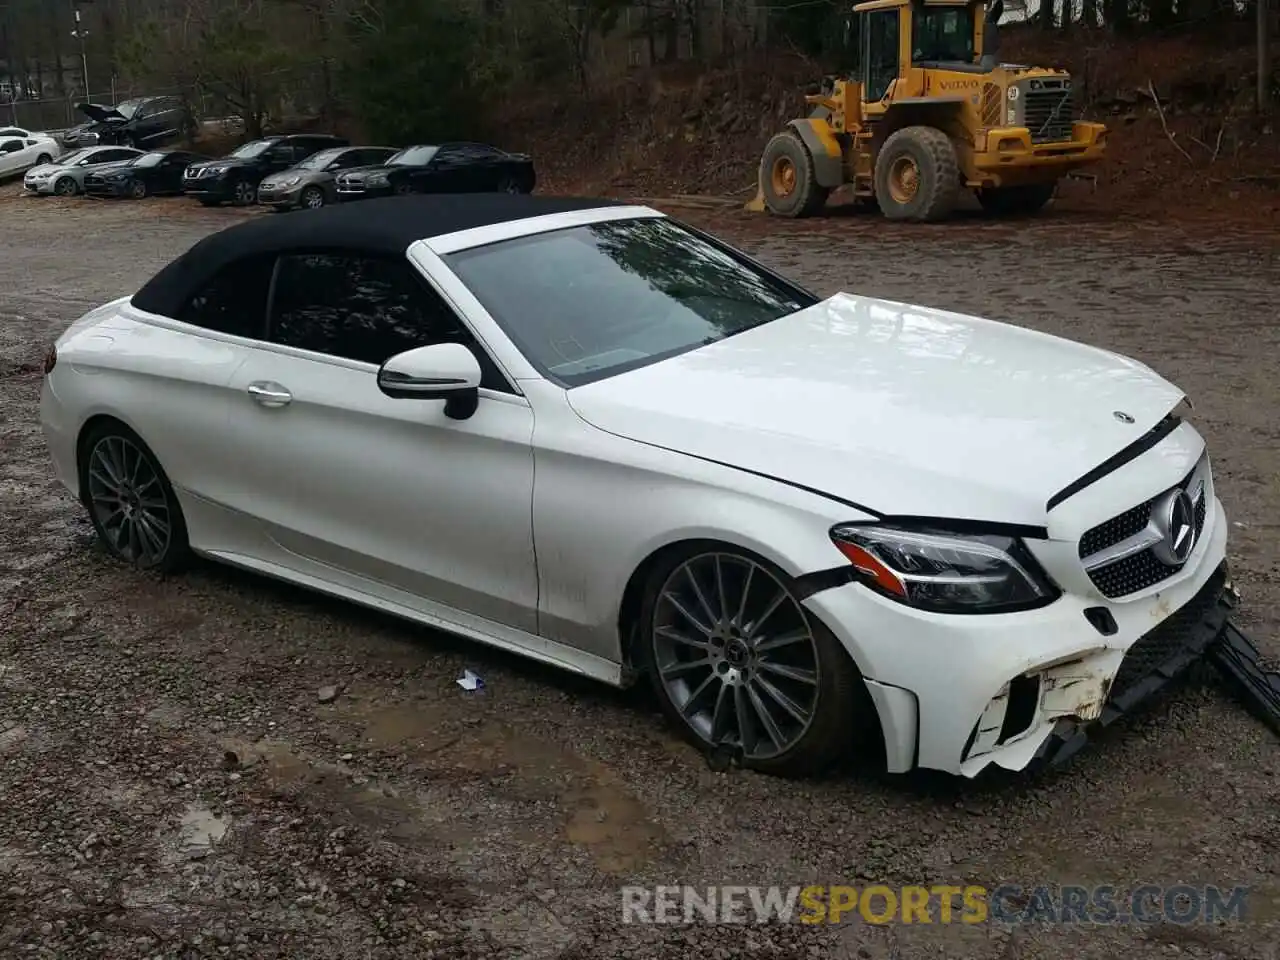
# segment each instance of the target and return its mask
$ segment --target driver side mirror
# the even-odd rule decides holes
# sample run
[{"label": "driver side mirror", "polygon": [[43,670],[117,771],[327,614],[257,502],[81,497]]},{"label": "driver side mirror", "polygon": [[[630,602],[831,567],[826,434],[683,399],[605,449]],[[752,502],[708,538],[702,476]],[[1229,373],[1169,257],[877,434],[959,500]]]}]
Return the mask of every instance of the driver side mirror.
[{"label": "driver side mirror", "polygon": [[384,362],[377,374],[377,386],[386,396],[398,399],[445,400],[445,414],[455,420],[465,420],[474,414],[478,405],[478,394],[482,373],[479,363],[472,351],[462,344],[442,343],[412,349],[393,356]]}]

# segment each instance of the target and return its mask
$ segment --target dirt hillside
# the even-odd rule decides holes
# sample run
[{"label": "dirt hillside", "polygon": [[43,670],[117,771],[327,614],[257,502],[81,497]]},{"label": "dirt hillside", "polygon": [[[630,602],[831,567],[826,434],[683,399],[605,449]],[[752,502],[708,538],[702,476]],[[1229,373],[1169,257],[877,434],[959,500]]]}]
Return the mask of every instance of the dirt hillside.
[{"label": "dirt hillside", "polygon": [[[1093,172],[1095,180],[1064,183],[1058,204],[1108,217],[1148,219],[1215,219],[1262,225],[1280,218],[1280,142],[1274,125],[1253,113],[1255,78],[1251,46],[1244,42],[1208,44],[1203,38],[1177,37],[1124,43],[1101,31],[1076,30],[1065,36],[1024,29],[1006,31],[1006,60],[1067,68],[1084,88],[1085,117],[1104,120],[1112,129],[1108,159]],[[749,197],[754,189],[755,168],[763,145],[789,118],[804,114],[803,89],[824,73],[822,65],[794,54],[762,55],[710,68],[687,63],[636,72],[606,89],[548,92],[511,105],[501,140],[537,156],[541,182],[548,190],[647,196],[694,194]]]}]

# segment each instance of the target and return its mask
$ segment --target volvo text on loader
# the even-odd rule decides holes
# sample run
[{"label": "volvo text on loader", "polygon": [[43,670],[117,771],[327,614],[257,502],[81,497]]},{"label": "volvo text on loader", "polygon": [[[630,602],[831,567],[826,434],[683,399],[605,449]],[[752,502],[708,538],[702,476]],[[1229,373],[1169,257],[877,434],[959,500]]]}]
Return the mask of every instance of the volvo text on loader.
[{"label": "volvo text on loader", "polygon": [[931,221],[947,218],[964,189],[973,190],[984,209],[997,214],[1032,213],[1049,202],[1061,177],[1103,158],[1106,128],[1103,124],[1078,121],[1070,75],[1059,71],[998,62],[998,21],[1003,11],[1003,0],[988,6],[981,0],[874,0],[857,5],[845,25],[844,43],[853,67],[842,77],[829,78],[819,93],[805,97],[813,109],[809,117],[792,121],[766,145],[759,168],[759,191],[747,208],[795,218],[817,213],[833,190],[849,184],[860,204],[876,204],[888,219]]}]

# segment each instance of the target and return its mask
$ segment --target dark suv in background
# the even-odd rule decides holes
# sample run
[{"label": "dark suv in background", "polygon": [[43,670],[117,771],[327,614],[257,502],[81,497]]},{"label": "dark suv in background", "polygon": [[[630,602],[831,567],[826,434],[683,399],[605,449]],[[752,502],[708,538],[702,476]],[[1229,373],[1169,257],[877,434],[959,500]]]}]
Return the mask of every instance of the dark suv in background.
[{"label": "dark suv in background", "polygon": [[113,107],[83,103],[77,105],[77,109],[90,120],[66,131],[61,138],[68,149],[99,145],[119,145],[145,149],[152,149],[191,135],[196,131],[194,119],[181,98],[173,96],[155,96],[126,100]]},{"label": "dark suv in background", "polygon": [[186,168],[183,178],[183,194],[197,198],[203,204],[210,206],[231,201],[238,205],[250,205],[256,203],[259,183],[268,175],[289,169],[320,150],[351,145],[348,140],[334,136],[307,134],[268,137],[246,143],[224,157],[192,164]]}]

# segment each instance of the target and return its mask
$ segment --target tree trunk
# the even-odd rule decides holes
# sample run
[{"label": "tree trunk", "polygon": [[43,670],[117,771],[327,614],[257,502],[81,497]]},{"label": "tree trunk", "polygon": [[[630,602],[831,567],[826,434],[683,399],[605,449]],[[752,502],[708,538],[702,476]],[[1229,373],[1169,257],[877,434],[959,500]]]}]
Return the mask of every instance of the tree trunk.
[{"label": "tree trunk", "polygon": [[1271,72],[1269,44],[1270,22],[1268,0],[1256,0],[1257,60],[1257,107],[1260,114],[1270,113],[1270,86]]},{"label": "tree trunk", "polygon": [[1055,25],[1055,13],[1053,0],[1040,0],[1040,5],[1038,13],[1040,24],[1046,30],[1052,29]]}]

